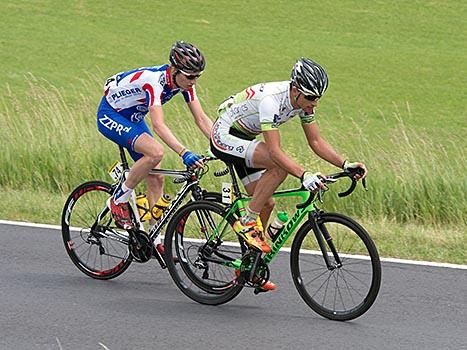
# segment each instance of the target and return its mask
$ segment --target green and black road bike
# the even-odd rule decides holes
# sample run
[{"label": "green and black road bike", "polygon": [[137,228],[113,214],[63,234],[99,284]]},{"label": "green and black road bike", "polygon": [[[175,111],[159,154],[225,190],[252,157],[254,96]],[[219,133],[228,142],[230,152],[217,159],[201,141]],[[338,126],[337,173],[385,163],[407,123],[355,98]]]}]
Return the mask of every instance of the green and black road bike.
[{"label": "green and black road bike", "polygon": [[[82,184],[72,191],[65,204],[62,215],[62,235],[66,250],[73,263],[85,274],[96,279],[112,279],[123,273],[133,261],[141,263],[147,262],[153,257],[157,259],[163,269],[167,266],[162,256],[154,247],[153,242],[188,196],[191,201],[204,199],[216,202],[221,200],[220,193],[207,192],[200,187],[199,181],[208,170],[207,166],[198,169],[176,170],[154,169],[149,173],[174,177],[174,182],[182,185],[175,197],[156,224],[149,232],[145,231],[141,218],[149,213],[149,209],[138,206],[135,194],[131,197],[129,203],[134,229],[126,230],[117,227],[107,206],[107,201],[119,184],[125,180],[130,168],[127,161],[124,149],[120,147],[120,162],[115,163],[109,172],[114,180],[113,184],[102,181],[90,181]],[[206,163],[212,158],[203,158]]]},{"label": "green and black road bike", "polygon": [[[241,194],[232,165],[225,170],[231,173],[234,202],[227,206],[203,200],[186,204],[178,210],[167,227],[165,241],[167,266],[176,285],[186,296],[202,304],[217,305],[225,303],[236,297],[244,287],[252,287],[256,295],[262,291],[261,287],[270,277],[269,265],[295,230],[303,222],[293,240],[290,255],[290,267],[295,286],[303,300],[317,313],[329,319],[344,321],[356,318],[365,313],[373,304],[379,291],[381,280],[381,267],[378,252],[371,238],[364,228],[351,218],[338,213],[328,213],[318,207],[325,191],[314,194],[302,188],[279,191],[273,195],[277,202],[280,198],[300,197],[295,211],[277,234],[271,246],[272,252],[265,254],[246,246],[233,231],[232,226],[250,199]],[[338,194],[341,198],[352,193],[356,187],[355,172],[344,171],[325,177],[325,183],[330,186],[339,179],[346,178],[351,179],[351,186],[345,191]],[[172,256],[178,257],[178,264],[174,263]],[[228,191],[229,186],[225,186],[224,191]]]}]

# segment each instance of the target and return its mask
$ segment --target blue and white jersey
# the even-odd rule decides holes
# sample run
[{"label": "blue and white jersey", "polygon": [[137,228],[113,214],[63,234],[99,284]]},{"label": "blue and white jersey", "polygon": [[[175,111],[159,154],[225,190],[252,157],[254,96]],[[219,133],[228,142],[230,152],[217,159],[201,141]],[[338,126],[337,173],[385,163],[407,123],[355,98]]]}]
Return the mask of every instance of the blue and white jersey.
[{"label": "blue and white jersey", "polygon": [[143,119],[151,106],[161,106],[172,98],[172,97],[181,91],[187,103],[198,99],[197,98],[194,86],[187,90],[182,90],[176,87],[172,79],[168,64],[160,66],[144,67],[125,72],[118,73],[108,78],[104,86],[104,96],[111,107],[118,113],[132,122],[137,123]]}]

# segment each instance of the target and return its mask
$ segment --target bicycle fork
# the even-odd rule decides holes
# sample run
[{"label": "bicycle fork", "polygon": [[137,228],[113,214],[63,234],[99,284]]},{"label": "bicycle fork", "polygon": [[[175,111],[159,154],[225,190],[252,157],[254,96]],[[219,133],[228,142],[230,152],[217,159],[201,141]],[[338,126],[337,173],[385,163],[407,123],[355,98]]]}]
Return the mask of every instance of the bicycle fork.
[{"label": "bicycle fork", "polygon": [[[342,262],[335,247],[333,240],[324,224],[318,225],[319,214],[316,210],[309,214],[311,215],[309,220],[312,226],[312,229],[317,240],[324,260],[328,270],[333,270],[342,267]],[[327,245],[332,253],[335,260],[334,264],[330,261],[326,247]]]}]

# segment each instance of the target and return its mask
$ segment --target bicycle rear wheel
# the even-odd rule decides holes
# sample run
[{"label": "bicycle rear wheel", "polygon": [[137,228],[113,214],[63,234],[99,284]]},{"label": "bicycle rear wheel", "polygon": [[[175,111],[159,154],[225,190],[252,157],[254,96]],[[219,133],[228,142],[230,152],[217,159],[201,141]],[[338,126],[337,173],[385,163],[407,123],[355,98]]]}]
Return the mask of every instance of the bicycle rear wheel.
[{"label": "bicycle rear wheel", "polygon": [[[317,223],[319,230],[317,234],[322,235],[331,267],[327,266],[317,241],[311,221],[306,222],[299,230],[293,242],[291,252],[291,267],[292,275],[296,288],[303,299],[315,312],[329,319],[343,321],[354,319],[365,313],[373,304],[379,291],[381,280],[381,267],[377,249],[367,232],[355,221],[343,215],[334,213],[320,214]],[[331,251],[331,247],[335,247],[340,263]],[[327,241],[327,236],[332,239]]]},{"label": "bicycle rear wheel", "polygon": [[[234,267],[227,267],[228,263],[241,258],[246,247],[242,240],[238,243],[238,238],[231,226],[235,219],[232,215],[224,219],[225,211],[223,205],[202,200],[190,203],[179,209],[170,222],[167,229],[164,242],[166,250],[165,257],[170,275],[179,289],[191,299],[203,304],[216,305],[225,303],[233,299],[239,294],[243,287],[237,280]],[[178,257],[178,263],[175,263],[173,257]]]},{"label": "bicycle rear wheel", "polygon": [[116,227],[112,219],[110,212],[106,207],[106,201],[112,193],[112,188],[110,184],[100,181],[90,181],[80,185],[70,195],[65,204],[62,215],[62,235],[66,250],[70,258],[80,271],[91,277],[98,279],[111,279],[120,275],[128,268],[132,261],[128,248],[128,233]]}]

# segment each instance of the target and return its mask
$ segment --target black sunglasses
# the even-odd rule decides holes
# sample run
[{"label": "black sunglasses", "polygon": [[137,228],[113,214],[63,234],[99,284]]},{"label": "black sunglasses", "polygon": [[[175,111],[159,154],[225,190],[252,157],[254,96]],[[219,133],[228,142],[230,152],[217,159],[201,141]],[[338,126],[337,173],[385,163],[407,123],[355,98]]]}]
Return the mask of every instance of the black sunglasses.
[{"label": "black sunglasses", "polygon": [[318,96],[308,95],[303,94],[304,98],[309,101],[313,101],[317,100],[322,96]]},{"label": "black sunglasses", "polygon": [[199,78],[201,76],[199,75],[185,75],[185,77],[189,80],[194,80]]}]

